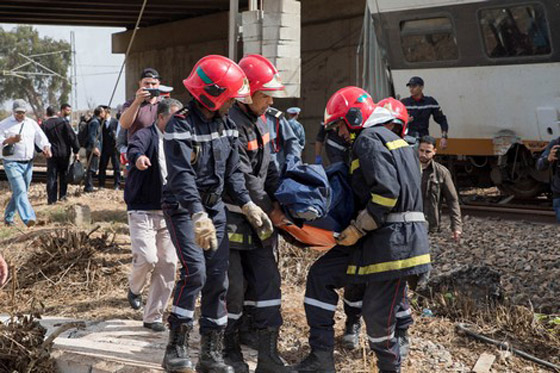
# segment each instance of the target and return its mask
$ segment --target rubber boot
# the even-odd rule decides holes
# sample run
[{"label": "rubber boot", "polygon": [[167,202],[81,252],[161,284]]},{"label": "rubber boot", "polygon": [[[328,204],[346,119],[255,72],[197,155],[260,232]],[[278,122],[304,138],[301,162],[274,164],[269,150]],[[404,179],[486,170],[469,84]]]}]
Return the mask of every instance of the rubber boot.
[{"label": "rubber boot", "polygon": [[285,360],[279,356],[277,347],[279,331],[279,328],[267,328],[258,330],[258,340],[259,344],[258,353],[258,361],[255,373],[288,373],[293,372],[292,367],[288,366]]},{"label": "rubber boot", "polygon": [[359,340],[361,324],[359,319],[355,322],[347,321],[346,326],[345,332],[343,336],[341,341],[342,345],[345,349],[352,350],[359,348]]},{"label": "rubber boot", "polygon": [[235,373],[249,373],[249,369],[248,365],[244,360],[240,345],[239,336],[239,330],[229,331],[226,330],[224,337],[224,360],[226,364],[230,365],[234,369]]},{"label": "rubber boot", "polygon": [[167,372],[174,373],[193,373],[195,372],[193,364],[188,355],[188,340],[190,332],[192,329],[192,325],[182,324],[179,328],[170,330],[168,343],[166,349],[162,366]]},{"label": "rubber boot", "polygon": [[396,329],[396,335],[399,346],[399,352],[401,359],[401,363],[406,359],[409,353],[410,347],[410,340],[408,336],[407,329]]},{"label": "rubber boot", "polygon": [[321,350],[313,349],[310,353],[304,360],[294,367],[294,371],[300,373],[335,373],[334,357],[333,350]]},{"label": "rubber boot", "polygon": [[196,367],[197,372],[202,373],[235,373],[233,368],[229,365],[225,364],[223,357],[223,346],[224,330],[213,330],[201,335],[201,347],[199,356],[199,360]]}]

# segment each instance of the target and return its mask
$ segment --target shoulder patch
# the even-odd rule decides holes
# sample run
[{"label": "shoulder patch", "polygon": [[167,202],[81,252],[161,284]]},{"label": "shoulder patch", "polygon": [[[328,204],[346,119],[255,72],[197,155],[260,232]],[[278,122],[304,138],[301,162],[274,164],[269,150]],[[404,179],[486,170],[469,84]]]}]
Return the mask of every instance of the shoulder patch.
[{"label": "shoulder patch", "polygon": [[189,109],[186,107],[184,107],[176,112],[175,112],[174,116],[179,118],[184,119],[188,116],[189,113]]},{"label": "shoulder patch", "polygon": [[283,112],[275,108],[271,107],[269,107],[268,111],[267,109],[267,114],[272,116],[276,118],[280,118],[283,114]]}]

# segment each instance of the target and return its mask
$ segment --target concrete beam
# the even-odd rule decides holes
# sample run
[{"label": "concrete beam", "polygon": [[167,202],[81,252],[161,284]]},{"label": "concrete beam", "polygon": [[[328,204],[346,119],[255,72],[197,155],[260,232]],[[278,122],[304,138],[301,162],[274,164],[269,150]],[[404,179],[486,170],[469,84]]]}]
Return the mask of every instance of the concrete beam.
[{"label": "concrete beam", "polygon": [[[209,15],[139,29],[136,34],[135,41],[131,49],[131,53],[149,50],[158,50],[181,45],[201,43],[209,41],[222,40],[227,42],[228,32],[228,12],[222,12]],[[127,31],[118,33],[112,35],[112,53],[125,53],[130,39],[132,35],[132,31]]]}]

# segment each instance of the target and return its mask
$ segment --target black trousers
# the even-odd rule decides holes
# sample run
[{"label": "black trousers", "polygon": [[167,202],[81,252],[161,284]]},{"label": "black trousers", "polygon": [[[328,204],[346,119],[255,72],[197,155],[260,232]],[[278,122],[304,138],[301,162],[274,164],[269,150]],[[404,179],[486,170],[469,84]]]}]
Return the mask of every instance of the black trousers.
[{"label": "black trousers", "polygon": [[[400,371],[400,361],[399,346],[395,332],[396,328],[407,329],[412,322],[411,312],[406,295],[406,278],[401,278],[384,281],[373,281],[365,283],[365,290],[363,297],[362,314],[365,320],[370,348],[377,354],[379,370],[394,371]],[[348,278],[346,274],[349,257],[349,251],[347,247],[336,246],[312,264],[308,276],[304,304],[308,323],[310,327],[309,343],[312,348],[322,350],[332,350],[334,346],[334,313],[337,307],[338,297],[336,290],[348,284]],[[397,314],[402,318],[397,326]]]},{"label": "black trousers", "polygon": [[226,305],[226,294],[228,287],[229,241],[225,236],[226,226],[225,207],[221,201],[211,209],[207,208],[206,210],[213,222],[217,232],[218,248],[214,251],[209,250],[205,251],[195,243],[193,225],[189,211],[177,205],[164,205],[163,210],[172,241],[176,249],[178,258],[181,263],[180,277],[176,284],[171,312],[168,319],[171,329],[177,329],[182,324],[192,324],[197,297],[201,294],[201,313],[199,322],[201,334],[207,334],[210,329],[225,329],[228,320]]},{"label": "black trousers", "polygon": [[119,155],[115,148],[110,148],[112,149],[102,151],[99,163],[99,188],[105,188],[106,172],[107,168],[110,160],[114,173],[114,186],[117,187],[120,185],[120,164]]},{"label": "black trousers", "polygon": [[52,157],[47,160],[47,185],[46,183],[48,203],[50,204],[55,203],[59,199],[66,197],[68,184],[67,180],[67,176],[69,164],[69,155],[64,157]]},{"label": "black trousers", "polygon": [[227,296],[228,318],[228,332],[236,329],[243,314],[244,306],[253,307],[251,312],[254,328],[263,329],[269,327],[278,327],[282,326],[281,308],[281,280],[274,253],[274,247],[269,245],[263,246],[259,244],[250,250],[230,250],[229,285]]},{"label": "black trousers", "polygon": [[93,176],[97,173],[99,166],[99,157],[92,154],[92,150],[86,150],[86,165],[89,160],[89,165],[86,171],[85,186],[84,191],[93,191]]}]

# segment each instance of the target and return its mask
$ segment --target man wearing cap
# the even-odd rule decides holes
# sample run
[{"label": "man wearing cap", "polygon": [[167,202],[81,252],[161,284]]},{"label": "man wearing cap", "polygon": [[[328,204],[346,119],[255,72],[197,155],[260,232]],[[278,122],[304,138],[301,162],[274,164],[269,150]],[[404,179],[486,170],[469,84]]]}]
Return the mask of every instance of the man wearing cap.
[{"label": "man wearing cap", "polygon": [[5,210],[4,221],[7,226],[14,225],[14,218],[16,210],[26,226],[31,227],[36,223],[36,216],[27,195],[32,177],[32,171],[35,146],[42,150],[46,158],[51,158],[51,145],[36,121],[26,116],[27,104],[23,99],[18,99],[13,102],[13,115],[0,122],[0,142],[2,146],[2,156],[5,171],[13,194]]},{"label": "man wearing cap", "polygon": [[291,107],[287,109],[288,124],[289,123],[294,133],[298,139],[298,141],[302,149],[305,147],[305,131],[303,126],[298,120],[299,116],[301,112],[301,108],[297,107]]},{"label": "man wearing cap", "polygon": [[434,98],[423,94],[424,82],[422,78],[418,76],[413,76],[406,85],[409,89],[411,96],[401,100],[406,107],[410,116],[408,135],[414,137],[419,138],[423,136],[429,135],[429,123],[430,115],[440,125],[442,133],[440,143],[440,148],[444,150],[447,146],[448,128],[447,119],[442,110],[438,102]]},{"label": "man wearing cap", "polygon": [[147,89],[159,89],[160,85],[160,77],[158,72],[152,68],[147,68],[142,71],[139,82],[139,88],[136,92],[135,98],[127,101],[123,104],[122,113],[120,120],[121,127],[127,131],[129,139],[138,129],[149,127],[156,120],[157,114],[157,107],[160,100],[159,96],[153,96]]}]

